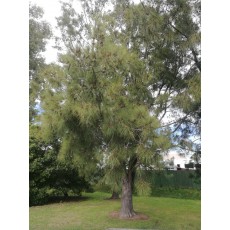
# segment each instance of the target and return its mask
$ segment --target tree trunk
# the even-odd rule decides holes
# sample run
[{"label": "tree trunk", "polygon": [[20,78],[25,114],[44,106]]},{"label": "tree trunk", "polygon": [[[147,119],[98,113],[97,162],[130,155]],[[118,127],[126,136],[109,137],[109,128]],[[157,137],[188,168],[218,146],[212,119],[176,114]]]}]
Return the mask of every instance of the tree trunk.
[{"label": "tree trunk", "polygon": [[119,193],[114,191],[113,190],[112,195],[110,198],[111,199],[119,199]]},{"label": "tree trunk", "polygon": [[65,190],[63,193],[65,198],[69,197],[68,196],[68,194]]},{"label": "tree trunk", "polygon": [[134,216],[135,215],[136,215],[133,209],[132,194],[132,177],[130,172],[129,175],[127,175],[123,178],[122,183],[122,192],[121,203],[120,218],[129,218]]}]

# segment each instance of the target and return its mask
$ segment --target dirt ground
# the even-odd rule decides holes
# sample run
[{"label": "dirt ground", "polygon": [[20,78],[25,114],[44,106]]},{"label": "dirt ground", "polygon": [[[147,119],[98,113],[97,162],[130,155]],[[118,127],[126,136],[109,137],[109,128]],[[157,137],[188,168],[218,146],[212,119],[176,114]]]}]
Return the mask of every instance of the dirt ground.
[{"label": "dirt ground", "polygon": [[[136,215],[134,215],[134,216],[130,218],[126,218],[126,219],[133,220],[148,220],[149,218],[148,216],[141,213],[136,213]],[[119,214],[119,212],[117,211],[113,211],[115,212],[112,212],[108,215],[111,217],[116,219],[120,219]]]}]

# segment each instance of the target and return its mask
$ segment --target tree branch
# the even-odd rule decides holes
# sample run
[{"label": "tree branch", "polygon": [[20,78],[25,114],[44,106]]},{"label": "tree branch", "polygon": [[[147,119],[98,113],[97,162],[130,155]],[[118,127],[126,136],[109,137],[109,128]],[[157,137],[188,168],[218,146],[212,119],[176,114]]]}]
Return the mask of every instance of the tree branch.
[{"label": "tree branch", "polygon": [[[198,60],[197,55],[197,54],[193,48],[191,48],[191,51],[193,55],[195,63],[196,63],[196,65],[200,72],[201,72],[201,62]],[[180,34],[186,38],[188,40],[189,39],[187,35],[185,34],[180,30],[174,26],[173,27],[172,23],[169,22],[169,25],[173,28]]]}]

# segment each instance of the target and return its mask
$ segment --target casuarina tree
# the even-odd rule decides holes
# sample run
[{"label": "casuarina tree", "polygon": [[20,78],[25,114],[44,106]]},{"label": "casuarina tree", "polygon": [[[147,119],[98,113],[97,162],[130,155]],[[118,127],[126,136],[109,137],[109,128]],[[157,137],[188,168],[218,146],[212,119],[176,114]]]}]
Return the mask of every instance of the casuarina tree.
[{"label": "casuarina tree", "polygon": [[166,15],[158,9],[159,3],[154,6],[143,3],[136,5],[128,1],[111,1],[115,4],[104,1],[82,1],[82,12],[76,12],[72,2],[62,4],[62,16],[58,18],[58,25],[62,36],[58,40],[60,44],[64,44],[64,49],[60,46],[59,65],[51,65],[43,70],[42,74],[43,80],[42,107],[44,111],[42,118],[43,127],[50,132],[56,131],[61,138],[61,145],[60,154],[70,157],[81,163],[83,172],[87,173],[95,167],[99,162],[105,165],[107,176],[112,177],[116,175],[116,179],[120,179],[122,189],[120,218],[128,218],[134,216],[135,212],[133,208],[132,193],[135,177],[139,175],[141,171],[159,167],[160,158],[159,153],[166,151],[171,147],[170,136],[171,127],[163,124],[162,120],[168,109],[176,105],[174,99],[186,86],[180,68],[187,63],[182,62],[180,55],[186,56],[186,52],[176,46],[176,41],[180,42],[173,29],[168,27],[165,21]]}]

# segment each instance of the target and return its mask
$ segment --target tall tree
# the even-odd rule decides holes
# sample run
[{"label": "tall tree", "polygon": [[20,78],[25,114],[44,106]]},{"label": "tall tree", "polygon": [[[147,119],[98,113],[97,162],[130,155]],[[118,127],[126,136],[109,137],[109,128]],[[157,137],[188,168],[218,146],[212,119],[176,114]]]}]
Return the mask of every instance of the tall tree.
[{"label": "tall tree", "polygon": [[36,5],[30,4],[29,7],[29,90],[30,88],[29,103],[30,120],[31,122],[36,114],[35,104],[36,106],[36,100],[38,97],[38,95],[40,87],[40,81],[38,77],[37,76],[38,70],[43,66],[44,66],[45,61],[43,57],[42,56],[42,52],[44,52],[46,47],[47,41],[51,36],[52,34],[50,25],[45,21],[43,20],[42,19],[44,13],[42,8]]},{"label": "tall tree", "polygon": [[[164,151],[170,148],[169,131],[174,128],[168,124],[162,124],[163,118],[169,109],[181,108],[178,98],[181,93],[186,91],[189,79],[193,79],[194,71],[187,70],[192,57],[189,42],[177,31],[181,29],[174,26],[191,21],[191,12],[185,8],[191,6],[184,1],[154,1],[144,1],[137,5],[129,1],[113,1],[112,11],[105,7],[108,1],[90,1],[83,0],[82,5],[83,9],[82,13],[77,13],[71,3],[64,3],[62,8],[63,14],[58,20],[59,27],[62,35],[61,39],[66,46],[66,50],[60,57],[61,66],[53,66],[43,72],[45,79],[42,106],[44,110],[43,119],[43,125],[58,132],[62,137],[62,143],[61,152],[71,156],[77,156],[77,160],[83,162],[83,170],[86,169],[86,164],[94,165],[101,159],[106,165],[108,174],[114,175],[114,171],[122,182],[122,204],[120,215],[123,219],[135,215],[132,200],[132,191],[135,175],[143,169],[159,166],[160,157],[158,154],[159,150]],[[174,12],[178,7],[183,20],[170,21],[174,13],[177,17],[178,12]],[[182,125],[181,118],[171,124]],[[177,5],[182,4],[182,9]]]}]

